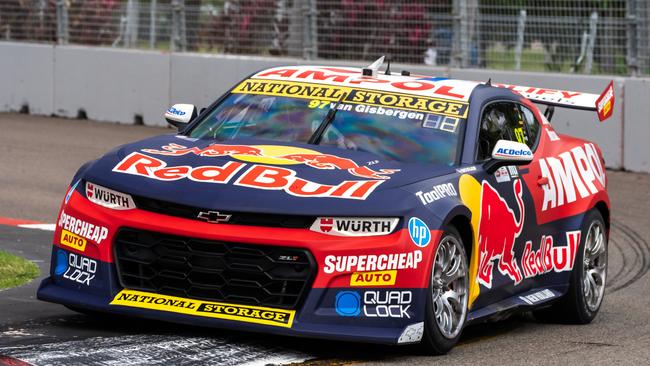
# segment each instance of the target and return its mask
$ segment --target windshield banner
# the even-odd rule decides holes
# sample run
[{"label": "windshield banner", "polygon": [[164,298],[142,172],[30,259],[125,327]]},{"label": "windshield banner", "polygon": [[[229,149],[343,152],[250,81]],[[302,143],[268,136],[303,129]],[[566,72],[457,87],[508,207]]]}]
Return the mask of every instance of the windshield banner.
[{"label": "windshield banner", "polygon": [[468,110],[468,104],[464,102],[453,101],[444,99],[374,90],[319,84],[271,80],[249,79],[241,83],[231,91],[232,93],[251,94],[287,97],[334,102],[339,101],[343,95],[342,103],[349,103],[393,108],[419,112],[432,113],[461,118],[466,118]]}]

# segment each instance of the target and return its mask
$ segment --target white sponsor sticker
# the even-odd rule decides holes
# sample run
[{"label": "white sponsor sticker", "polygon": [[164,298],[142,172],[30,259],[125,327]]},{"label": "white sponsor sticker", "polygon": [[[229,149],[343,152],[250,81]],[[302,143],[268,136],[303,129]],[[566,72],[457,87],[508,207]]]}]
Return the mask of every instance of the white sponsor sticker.
[{"label": "white sponsor sticker", "polygon": [[131,196],[90,182],[86,182],[86,197],[92,202],[98,205],[112,209],[119,210],[127,210],[137,208]]},{"label": "white sponsor sticker", "polygon": [[510,181],[510,175],[507,168],[505,167],[501,167],[495,171],[494,175],[497,182],[501,183]]},{"label": "white sponsor sticker", "polygon": [[320,217],[315,220],[310,229],[312,231],[335,236],[355,237],[370,236],[375,236],[386,235],[392,233],[397,225],[399,220],[398,218],[370,218],[356,217],[346,218]]}]

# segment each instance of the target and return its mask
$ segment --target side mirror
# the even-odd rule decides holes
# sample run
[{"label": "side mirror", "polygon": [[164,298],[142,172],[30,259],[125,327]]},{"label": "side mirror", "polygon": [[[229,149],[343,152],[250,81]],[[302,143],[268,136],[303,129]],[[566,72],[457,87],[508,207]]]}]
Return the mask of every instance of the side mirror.
[{"label": "side mirror", "polygon": [[525,144],[507,140],[498,140],[492,152],[492,159],[488,160],[484,165],[485,171],[489,174],[491,174],[501,167],[512,165],[528,165],[533,159],[533,154],[529,147]]},{"label": "side mirror", "polygon": [[175,104],[165,112],[164,117],[168,123],[176,127],[180,130],[195,118],[198,114],[196,106],[189,104]]}]

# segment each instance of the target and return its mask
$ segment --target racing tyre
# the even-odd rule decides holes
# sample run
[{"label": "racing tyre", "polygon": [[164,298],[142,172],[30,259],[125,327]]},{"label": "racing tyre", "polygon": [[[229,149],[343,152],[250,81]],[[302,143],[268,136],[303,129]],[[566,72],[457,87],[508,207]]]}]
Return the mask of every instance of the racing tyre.
[{"label": "racing tyre", "polygon": [[468,261],[462,240],[456,229],[449,227],[443,234],[436,250],[432,268],[426,306],[424,333],[421,345],[425,353],[438,355],[447,353],[458,341],[465,323],[467,315],[468,291]]},{"label": "racing tyre", "polygon": [[592,209],[585,216],[581,230],[581,242],[576,257],[570,279],[570,284],[567,294],[560,300],[549,308],[543,309],[533,312],[537,320],[574,324],[588,324],[594,319],[598,312],[602,302],[606,283],[608,247],[608,235],[604,220],[598,210]]}]

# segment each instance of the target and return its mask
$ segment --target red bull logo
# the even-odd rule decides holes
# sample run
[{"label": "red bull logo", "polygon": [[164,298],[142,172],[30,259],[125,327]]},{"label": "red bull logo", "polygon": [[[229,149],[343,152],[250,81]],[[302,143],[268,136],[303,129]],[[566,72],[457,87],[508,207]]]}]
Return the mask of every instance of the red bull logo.
[{"label": "red bull logo", "polygon": [[525,219],[525,210],[522,199],[522,182],[518,179],[513,182],[513,187],[520,214],[518,220],[513,211],[495,189],[484,180],[482,184],[481,210],[478,233],[479,237],[478,248],[479,257],[477,277],[477,282],[488,288],[492,287],[493,269],[495,263],[500,272],[513,280],[517,285],[523,277],[514,257],[514,243],[521,233]]},{"label": "red bull logo", "polygon": [[267,145],[254,146],[240,145],[213,144],[203,148],[195,147],[188,147],[173,143],[162,147],[162,150],[150,149],[143,149],[142,151],[153,154],[171,156],[177,156],[189,154],[208,157],[229,156],[238,160],[279,165],[303,164],[316,169],[329,170],[345,170],[355,176],[368,179],[386,180],[399,169],[386,169],[374,170],[366,166],[360,166],[353,160],[329,154],[325,154],[309,149],[285,146]]}]

